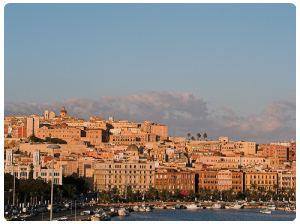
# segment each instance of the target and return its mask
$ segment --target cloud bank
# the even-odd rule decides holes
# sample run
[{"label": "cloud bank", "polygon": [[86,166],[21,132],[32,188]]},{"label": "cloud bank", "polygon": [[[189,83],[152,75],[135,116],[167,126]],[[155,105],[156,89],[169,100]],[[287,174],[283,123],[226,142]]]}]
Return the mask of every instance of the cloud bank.
[{"label": "cloud bank", "polygon": [[295,102],[285,101],[277,101],[267,105],[264,110],[256,114],[245,116],[237,114],[230,108],[221,107],[219,108],[209,108],[208,104],[205,100],[190,93],[174,92],[145,92],[143,93],[124,96],[103,96],[97,100],[85,99],[72,99],[60,102],[46,103],[41,104],[24,102],[20,103],[12,102],[5,102],[5,115],[36,114],[42,114],[45,109],[50,109],[58,112],[62,106],[65,106],[69,114],[83,118],[87,118],[92,115],[99,115],[106,118],[111,115],[118,119],[123,119],[136,121],[151,120],[169,125],[171,135],[181,135],[185,136],[189,132],[193,134],[207,132],[209,137],[213,138],[224,135],[236,139],[253,140],[259,142],[265,142],[279,140],[286,140],[295,139],[296,127],[296,106]]}]

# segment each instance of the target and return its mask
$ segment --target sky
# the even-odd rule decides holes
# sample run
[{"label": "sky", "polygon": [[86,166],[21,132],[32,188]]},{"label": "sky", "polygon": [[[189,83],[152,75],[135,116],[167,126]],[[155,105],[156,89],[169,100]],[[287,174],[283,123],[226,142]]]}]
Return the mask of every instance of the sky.
[{"label": "sky", "polygon": [[[277,134],[266,131],[264,141],[273,138],[293,138],[295,126],[296,65],[295,54],[295,7],[291,4],[7,4],[5,10],[5,113],[33,112],[33,104],[37,106],[36,110],[40,110],[47,106],[67,104],[71,109],[85,101],[95,106],[88,113],[102,113],[115,112],[117,116],[128,116],[133,118],[141,105],[132,105],[137,97],[145,107],[143,113],[150,110],[154,99],[160,101],[162,109],[167,103],[169,112],[162,117],[150,116],[160,121],[165,121],[170,114],[181,114],[181,119],[199,119],[204,114],[209,117],[209,121],[219,124],[203,123],[197,124],[211,131],[212,135],[217,135],[224,131],[225,119],[236,122],[245,123],[245,119],[260,119],[273,109],[275,118],[279,119],[278,105],[289,105],[291,122],[287,127],[285,122],[280,128],[291,128],[283,134],[276,128]],[[241,130],[237,129],[232,135],[257,138],[252,134],[240,134]],[[191,108],[178,108],[182,101],[184,107],[187,100]],[[205,111],[199,109],[199,100],[205,104]],[[113,100],[118,101],[115,108],[110,108]],[[176,122],[167,120],[174,126],[173,131],[177,128]],[[84,114],[80,107],[74,113]],[[213,125],[223,127],[218,132]],[[195,130],[199,127],[193,127],[193,121],[190,128]],[[123,104],[123,112],[118,111]],[[169,102],[174,99],[173,107]],[[237,128],[229,125],[229,129]]]}]

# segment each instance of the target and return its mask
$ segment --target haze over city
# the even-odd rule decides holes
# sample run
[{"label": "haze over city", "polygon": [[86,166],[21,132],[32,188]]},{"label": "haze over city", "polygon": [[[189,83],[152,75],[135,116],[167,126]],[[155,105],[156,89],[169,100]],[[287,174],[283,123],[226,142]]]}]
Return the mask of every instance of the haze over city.
[{"label": "haze over city", "polygon": [[224,135],[236,139],[253,140],[259,142],[295,139],[295,94],[296,90],[295,59],[295,6],[286,4],[250,5],[231,4],[225,5],[162,4],[140,5],[105,4],[97,5],[22,5],[8,4],[5,10],[5,115],[41,113],[48,108],[59,111],[63,104],[72,115],[87,118],[92,115],[113,116],[117,119],[125,119],[138,121],[151,120],[167,124],[171,135],[180,135],[184,136],[188,133],[207,132],[209,137],[213,138]]}]

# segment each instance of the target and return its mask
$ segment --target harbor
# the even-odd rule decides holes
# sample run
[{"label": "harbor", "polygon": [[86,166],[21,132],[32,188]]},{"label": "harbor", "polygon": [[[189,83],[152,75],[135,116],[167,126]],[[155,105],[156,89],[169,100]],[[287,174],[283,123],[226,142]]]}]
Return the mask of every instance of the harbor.
[{"label": "harbor", "polygon": [[[293,220],[296,216],[295,202],[273,202],[271,203],[251,201],[252,202],[240,201],[233,202],[215,201],[187,202],[165,202],[157,201],[153,202],[119,203],[111,203],[109,204],[97,203],[93,202],[73,204],[75,203],[69,203],[54,205],[53,210],[53,221],[106,221],[110,220],[114,221],[129,220],[216,220],[277,220]],[[11,210],[6,208],[5,215],[7,220],[30,220],[34,221],[41,220],[45,221],[49,220],[49,209],[46,205],[26,206],[23,209],[21,204],[19,207]]]}]

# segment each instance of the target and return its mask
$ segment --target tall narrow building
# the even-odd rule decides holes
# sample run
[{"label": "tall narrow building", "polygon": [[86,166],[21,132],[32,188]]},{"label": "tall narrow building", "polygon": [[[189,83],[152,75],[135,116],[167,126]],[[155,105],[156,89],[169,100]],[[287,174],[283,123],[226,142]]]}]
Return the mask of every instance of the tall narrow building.
[{"label": "tall narrow building", "polygon": [[39,128],[39,117],[37,116],[31,116],[27,118],[27,125],[26,127],[27,133],[26,137],[29,137],[33,135],[36,135]]}]

